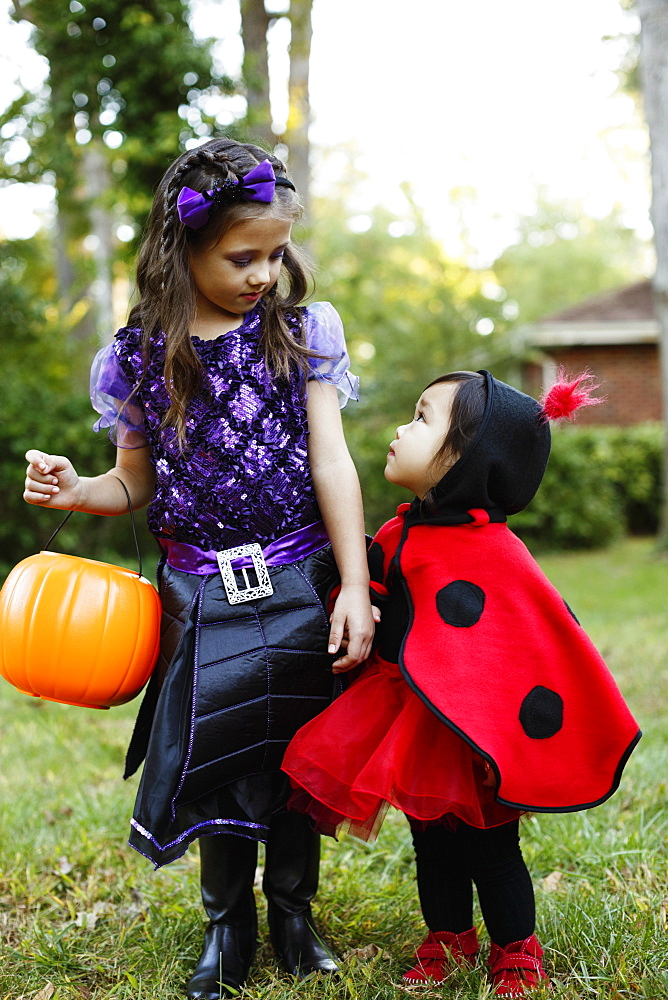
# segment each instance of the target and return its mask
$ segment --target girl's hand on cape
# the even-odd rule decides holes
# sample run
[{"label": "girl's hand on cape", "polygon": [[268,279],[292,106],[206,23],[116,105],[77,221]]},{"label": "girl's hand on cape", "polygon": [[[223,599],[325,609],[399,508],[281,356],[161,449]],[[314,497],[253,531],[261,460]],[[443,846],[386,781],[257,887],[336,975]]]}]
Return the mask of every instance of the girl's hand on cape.
[{"label": "girl's hand on cape", "polygon": [[371,651],[376,623],[380,621],[380,611],[370,605],[367,586],[349,586],[342,586],[330,618],[329,652],[334,653],[342,648],[346,654],[333,662],[332,669],[335,674],[346,672],[368,658]]},{"label": "girl's hand on cape", "polygon": [[69,460],[65,456],[50,455],[37,450],[29,450],[25,457],[28,462],[23,497],[25,501],[32,504],[48,506],[57,509],[70,510],[79,508],[82,498],[82,487],[80,478]]}]

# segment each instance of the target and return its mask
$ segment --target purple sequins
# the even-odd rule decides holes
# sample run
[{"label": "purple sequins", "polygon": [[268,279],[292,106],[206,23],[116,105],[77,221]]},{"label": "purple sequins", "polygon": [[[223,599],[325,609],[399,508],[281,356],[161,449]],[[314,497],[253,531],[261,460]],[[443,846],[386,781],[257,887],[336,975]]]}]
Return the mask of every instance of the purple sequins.
[{"label": "purple sequins", "polygon": [[144,412],[143,434],[150,445],[157,478],[154,496],[147,513],[148,526],[155,535],[194,544],[206,549],[224,549],[255,540],[261,544],[320,519],[307,456],[307,431],[303,373],[294,371],[289,381],[270,378],[259,344],[261,314],[253,311],[240,328],[209,342],[193,337],[193,345],[209,378],[210,393],[194,398],[188,409],[186,449],[179,451],[173,429],[160,427],[168,402],[163,376],[164,335],[154,337],[148,369],[143,371],[140,330],[126,328],[118,332],[113,350],[124,377],[130,387],[142,382],[133,400]]}]

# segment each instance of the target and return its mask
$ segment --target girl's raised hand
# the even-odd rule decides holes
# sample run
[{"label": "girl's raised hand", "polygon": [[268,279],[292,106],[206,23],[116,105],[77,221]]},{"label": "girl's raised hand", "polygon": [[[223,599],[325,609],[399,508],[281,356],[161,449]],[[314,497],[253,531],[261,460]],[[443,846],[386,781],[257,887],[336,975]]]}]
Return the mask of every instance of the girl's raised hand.
[{"label": "girl's raised hand", "polygon": [[25,457],[29,464],[27,470],[23,497],[26,502],[38,505],[47,505],[52,508],[68,510],[77,508],[81,501],[82,488],[80,479],[69,460],[65,456],[50,455],[37,450],[29,450]]}]

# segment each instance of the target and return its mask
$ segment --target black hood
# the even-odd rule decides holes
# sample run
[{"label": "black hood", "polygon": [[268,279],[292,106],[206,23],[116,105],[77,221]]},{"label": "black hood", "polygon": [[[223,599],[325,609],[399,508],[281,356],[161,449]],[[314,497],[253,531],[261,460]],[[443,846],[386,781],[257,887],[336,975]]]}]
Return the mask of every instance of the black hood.
[{"label": "black hood", "polygon": [[462,524],[475,520],[468,512],[472,510],[485,510],[491,521],[500,522],[523,509],[533,498],[541,482],[549,455],[551,438],[549,425],[541,406],[535,399],[492,377],[488,371],[480,370],[480,374],[486,379],[487,396],[486,408],[476,436],[467,449],[431,491],[434,502],[429,504],[416,498],[407,514],[408,523]]}]

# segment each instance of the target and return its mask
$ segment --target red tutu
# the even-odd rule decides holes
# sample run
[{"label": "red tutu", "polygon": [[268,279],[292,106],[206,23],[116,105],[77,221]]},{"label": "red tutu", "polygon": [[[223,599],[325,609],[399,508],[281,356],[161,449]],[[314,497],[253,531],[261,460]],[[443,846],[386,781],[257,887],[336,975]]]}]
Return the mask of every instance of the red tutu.
[{"label": "red tutu", "polygon": [[485,769],[483,760],[427,707],[405,682],[397,666],[373,655],[363,673],[341,697],[297,732],[286,752],[282,765],[295,789],[289,805],[310,815],[321,832],[334,834],[344,829],[365,840],[375,837],[389,803],[413,819],[425,823],[461,820],[480,829],[500,825],[518,817],[518,810],[495,802],[494,789],[483,784]]}]

